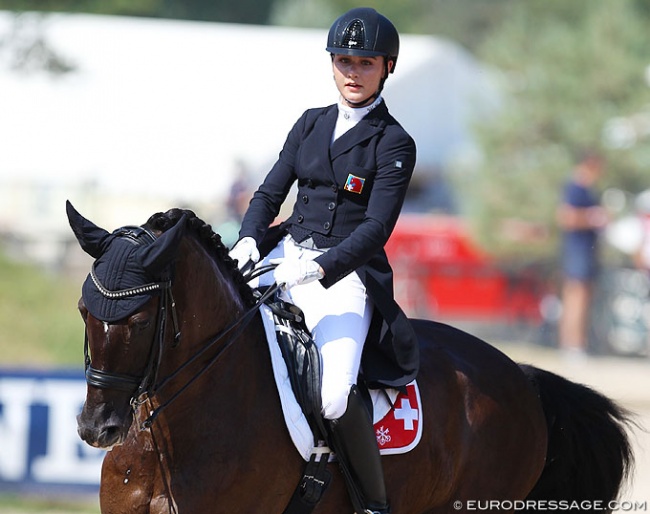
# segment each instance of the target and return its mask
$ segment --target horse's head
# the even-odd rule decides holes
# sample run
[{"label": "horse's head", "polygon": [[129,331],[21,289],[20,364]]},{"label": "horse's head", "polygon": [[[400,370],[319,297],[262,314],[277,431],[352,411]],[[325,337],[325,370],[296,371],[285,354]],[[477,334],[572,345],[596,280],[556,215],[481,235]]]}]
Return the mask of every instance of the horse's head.
[{"label": "horse's head", "polygon": [[161,309],[167,302],[170,294],[172,266],[185,228],[185,215],[173,227],[159,235],[143,227],[124,227],[110,233],[81,216],[68,201],[67,212],[70,224],[83,250],[95,259],[91,271],[83,285],[79,308],[86,326],[85,356],[86,362],[87,395],[82,412],[78,417],[78,431],[81,438],[93,447],[108,448],[123,442],[133,419],[132,403],[154,380],[161,349],[154,343],[164,337]]}]

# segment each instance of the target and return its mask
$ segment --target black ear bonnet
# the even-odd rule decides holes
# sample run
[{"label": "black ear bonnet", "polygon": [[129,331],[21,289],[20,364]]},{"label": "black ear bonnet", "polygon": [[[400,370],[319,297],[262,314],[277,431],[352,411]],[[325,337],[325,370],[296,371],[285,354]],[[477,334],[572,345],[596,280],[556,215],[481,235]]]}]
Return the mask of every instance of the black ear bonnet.
[{"label": "black ear bonnet", "polygon": [[139,309],[154,295],[160,295],[162,291],[171,286],[172,265],[185,229],[186,215],[180,218],[176,224],[158,237],[144,227],[123,227],[110,233],[94,224],[79,214],[68,201],[67,212],[70,224],[83,250],[96,259],[89,274],[82,287],[82,297],[86,307],[93,317],[106,322],[114,322],[128,317]]},{"label": "black ear bonnet", "polygon": [[[117,230],[107,238],[107,251],[95,261],[91,272],[86,279],[82,287],[82,298],[87,309],[97,319],[108,322],[114,322],[127,317],[138,310],[150,299],[152,294],[160,294],[162,287],[149,291],[143,290],[141,295],[134,291],[129,294],[120,292],[130,291],[162,279],[163,277],[156,277],[147,272],[142,265],[140,257],[142,247],[153,242],[155,238],[151,233],[139,227],[125,227]],[[168,281],[172,277],[165,277]]]}]

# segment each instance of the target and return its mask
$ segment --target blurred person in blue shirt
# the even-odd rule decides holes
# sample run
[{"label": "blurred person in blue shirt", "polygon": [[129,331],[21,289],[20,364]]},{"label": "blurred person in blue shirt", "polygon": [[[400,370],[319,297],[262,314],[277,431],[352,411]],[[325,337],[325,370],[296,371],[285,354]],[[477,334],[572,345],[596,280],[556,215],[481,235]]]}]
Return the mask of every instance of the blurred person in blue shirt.
[{"label": "blurred person in blue shirt", "polygon": [[602,156],[594,151],[590,150],[581,153],[570,178],[564,186],[562,199],[557,211],[557,221],[563,233],[561,253],[561,262],[563,275],[562,296],[562,314],[559,327],[559,344],[561,349],[570,355],[581,356],[586,353],[588,345],[589,312],[592,298],[593,284],[599,272],[599,241],[601,231],[609,221],[608,211],[600,205],[599,194],[594,187],[602,174],[604,162]]}]

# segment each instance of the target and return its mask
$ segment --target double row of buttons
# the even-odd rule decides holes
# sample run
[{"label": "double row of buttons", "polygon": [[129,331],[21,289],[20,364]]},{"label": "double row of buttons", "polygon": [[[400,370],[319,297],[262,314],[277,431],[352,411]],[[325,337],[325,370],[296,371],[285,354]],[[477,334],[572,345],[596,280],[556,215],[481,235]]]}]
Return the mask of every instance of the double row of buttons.
[{"label": "double row of buttons", "polygon": [[[331,226],[331,223],[328,221],[327,221],[323,224],[323,228],[328,231]],[[304,216],[302,215],[298,215],[297,219],[298,223],[302,223],[304,220]]]},{"label": "double row of buttons", "polygon": [[[336,202],[332,201],[328,203],[328,210],[332,211],[335,210],[336,206]],[[302,198],[303,203],[307,204],[309,202],[309,198],[307,195],[303,195]]]},{"label": "double row of buttons", "polygon": [[[332,201],[327,204],[328,211],[334,211],[336,208],[336,202]],[[310,200],[308,194],[303,194],[301,199],[304,204],[307,204]],[[323,223],[323,227],[325,230],[329,230],[331,226],[331,222],[327,221]],[[335,183],[330,187],[334,193],[338,193],[338,187]],[[304,220],[304,216],[300,214],[297,218],[298,223],[302,223]],[[313,184],[310,178],[306,183],[307,187],[313,187]]]}]

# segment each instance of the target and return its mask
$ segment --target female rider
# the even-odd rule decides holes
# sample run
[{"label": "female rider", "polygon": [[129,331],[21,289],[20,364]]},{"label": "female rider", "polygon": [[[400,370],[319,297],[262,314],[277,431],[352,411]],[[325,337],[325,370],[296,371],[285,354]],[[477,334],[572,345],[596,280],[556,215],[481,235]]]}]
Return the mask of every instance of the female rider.
[{"label": "female rider", "polygon": [[[391,22],[372,8],[354,8],[337,19],[329,31],[326,50],[330,52],[335,83],[340,94],[338,104],[307,110],[292,128],[277,161],[253,197],[241,224],[240,238],[230,253],[240,267],[260,259],[259,246],[268,247],[269,239],[275,235],[264,261],[278,263],[272,278],[283,287],[288,300],[301,308],[322,358],[322,413],[330,428],[330,445],[348,464],[364,498],[366,513],[389,513],[389,508],[373,425],[356,385],[360,371],[369,386],[403,387],[415,378],[419,363],[418,347],[410,324],[393,299],[393,278],[384,247],[397,221],[416,161],[415,142],[389,113],[381,94],[386,77],[394,71],[399,51],[399,35]],[[298,191],[292,215],[274,230],[268,231],[292,185],[297,181]]]}]

